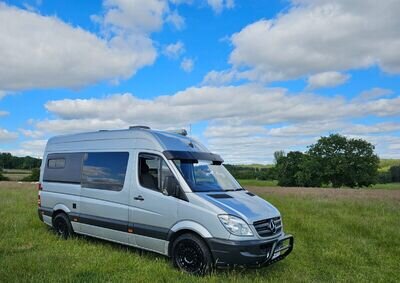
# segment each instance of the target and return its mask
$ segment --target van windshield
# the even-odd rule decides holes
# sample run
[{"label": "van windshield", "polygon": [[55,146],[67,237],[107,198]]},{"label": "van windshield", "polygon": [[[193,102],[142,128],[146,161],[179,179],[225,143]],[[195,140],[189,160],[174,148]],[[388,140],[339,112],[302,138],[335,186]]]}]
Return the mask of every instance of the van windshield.
[{"label": "van windshield", "polygon": [[191,188],[193,192],[200,192],[223,191],[230,191],[243,190],[239,183],[235,180],[223,165],[214,165],[211,161],[201,160],[197,161],[181,160],[174,160],[175,165],[179,170],[186,181]]}]

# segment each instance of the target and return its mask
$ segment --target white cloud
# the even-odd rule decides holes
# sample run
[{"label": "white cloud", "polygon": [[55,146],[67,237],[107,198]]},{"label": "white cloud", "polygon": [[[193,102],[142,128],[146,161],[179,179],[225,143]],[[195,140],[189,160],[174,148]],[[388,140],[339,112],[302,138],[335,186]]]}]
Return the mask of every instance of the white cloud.
[{"label": "white cloud", "polygon": [[249,137],[268,134],[268,132],[264,127],[260,126],[235,126],[225,125],[222,125],[218,126],[208,126],[204,133],[205,137],[210,138],[208,139],[221,138],[226,138]]},{"label": "white cloud", "polygon": [[308,84],[307,89],[314,90],[314,89],[323,88],[335,87],[336,86],[341,85],[348,81],[350,77],[350,75],[339,73],[341,72],[322,72],[324,73],[320,73],[310,76],[308,79]]},{"label": "white cloud", "polygon": [[373,125],[353,124],[354,125],[348,124],[346,128],[345,126],[342,132],[346,134],[359,135],[377,134],[395,132],[400,131],[400,123],[398,122],[381,122],[383,123],[371,124]]},{"label": "white cloud", "polygon": [[171,3],[176,5],[187,4],[192,4],[194,0],[170,0]]},{"label": "white cloud", "polygon": [[[102,130],[128,128],[130,124],[124,121],[117,119],[108,120],[95,118],[83,118],[81,119],[72,119],[64,120],[60,119],[39,121],[36,125],[39,131],[48,133],[59,134],[71,133]],[[134,124],[139,124],[138,122]]]},{"label": "white cloud", "polygon": [[45,147],[47,140],[31,140],[29,141],[21,142],[18,149],[2,150],[0,151],[5,152],[9,152],[13,155],[18,156],[30,156],[38,158],[42,158]]},{"label": "white cloud", "polygon": [[362,118],[367,116],[384,117],[400,117],[400,97],[384,98],[373,100],[347,100],[341,97],[326,97],[313,94],[291,93],[281,88],[267,88],[257,85],[244,85],[240,86],[210,87],[212,86],[192,87],[170,96],[160,96],[153,99],[141,99],[128,93],[111,95],[103,98],[81,99],[69,99],[49,101],[45,106],[55,119],[34,122],[35,129],[45,135],[58,134],[105,129],[127,128],[131,125],[141,124],[161,129],[186,127],[191,124],[208,122],[208,126],[201,137],[211,149],[220,153],[230,162],[261,162],[272,161],[273,152],[280,149],[289,150],[304,150],[306,146],[316,141],[319,136],[337,132],[348,135],[366,136],[379,144],[379,154],[393,154],[388,147],[397,141],[386,138],[384,142],[378,136],[385,135],[400,133],[400,123],[387,121],[369,125],[351,122],[355,118]]},{"label": "white cloud", "polygon": [[8,93],[5,91],[0,90],[0,100],[2,100],[5,96],[9,94],[10,93]]},{"label": "white cloud", "polygon": [[185,48],[183,43],[180,41],[176,41],[178,42],[170,44],[166,46],[165,46],[163,50],[163,54],[169,58],[173,59],[177,59],[178,58],[185,52]]},{"label": "white cloud", "polygon": [[155,61],[156,53],[151,40],[144,34],[116,33],[107,40],[90,33],[78,27],[74,27],[55,17],[48,17],[0,3],[0,32],[1,36],[0,55],[0,88],[4,90],[17,90],[34,88],[67,87],[75,88],[103,80],[122,79],[132,76],[140,68]]},{"label": "white cloud", "polygon": [[0,143],[3,143],[12,141],[17,139],[18,138],[18,134],[14,132],[9,132],[8,130],[0,128]]},{"label": "white cloud", "polygon": [[176,10],[172,12],[166,17],[166,22],[170,23],[178,30],[182,30],[185,26],[185,20]]},{"label": "white cloud", "polygon": [[230,9],[234,8],[235,2],[234,4],[234,0],[207,0],[208,5],[212,8],[215,13],[220,13],[225,9]]},{"label": "white cloud", "polygon": [[337,120],[317,121],[309,121],[305,123],[295,123],[288,126],[277,127],[270,130],[269,135],[277,137],[283,137],[310,136],[315,136],[321,134],[328,134],[336,132],[339,132],[343,134],[354,135],[366,135],[386,133],[395,132],[400,131],[400,123],[392,122],[385,122],[374,124],[369,125],[365,124],[358,124],[350,123],[344,120],[336,119]]},{"label": "white cloud", "polygon": [[[400,116],[400,97],[395,97],[391,99],[380,99],[373,101],[347,101],[341,97],[325,97],[312,94],[290,94],[286,89],[276,88],[266,88],[255,85],[244,85],[240,86],[220,87],[192,87],[171,96],[160,96],[150,100],[138,98],[129,93],[112,95],[104,98],[80,99],[69,99],[50,101],[45,105],[46,109],[58,118],[56,120],[40,121],[40,130],[45,131],[48,125],[52,129],[63,128],[62,124],[78,130],[84,127],[92,127],[99,129],[108,125],[104,122],[111,123],[107,126],[114,127],[135,124],[149,124],[163,127],[193,123],[204,121],[219,121],[229,125],[263,126],[279,123],[301,123],[313,121],[326,121],[333,121],[348,118],[362,117],[368,115],[372,115],[384,117],[395,116]],[[127,107],[131,111],[124,111]]]},{"label": "white cloud", "polygon": [[4,111],[0,110],[0,117],[3,117],[9,115],[9,112],[8,111]]},{"label": "white cloud", "polygon": [[363,92],[358,96],[354,99],[359,100],[373,100],[378,98],[390,96],[395,93],[393,91],[389,89],[377,88],[372,88],[374,89],[367,90]]},{"label": "white cloud", "polygon": [[105,25],[109,25],[113,28],[119,28],[125,31],[129,30],[136,33],[142,33],[143,32],[148,33],[159,30],[163,24],[163,17],[168,11],[168,2],[164,0],[104,0],[102,4],[106,7],[106,12],[103,20]]},{"label": "white cloud", "polygon": [[25,137],[37,139],[37,138],[41,138],[44,134],[40,131],[34,130],[23,129],[19,129],[19,130]]},{"label": "white cloud", "polygon": [[237,73],[237,72],[233,70],[229,70],[219,71],[211,70],[213,71],[208,72],[203,79],[202,84],[205,85],[216,85],[214,86],[226,85],[230,83],[238,78]]},{"label": "white cloud", "polygon": [[400,48],[400,19],[397,15],[400,11],[400,2],[396,0],[341,0],[337,1],[317,0],[293,0],[291,8],[270,20],[263,19],[247,26],[231,37],[234,48],[229,59],[234,68],[241,68],[248,79],[267,81],[294,79],[313,74],[332,71],[341,71],[379,66],[384,72],[400,74],[400,57],[397,52]]},{"label": "white cloud", "polygon": [[194,67],[194,63],[193,59],[189,58],[184,58],[181,63],[180,65],[181,69],[188,73],[192,72],[192,71]]}]

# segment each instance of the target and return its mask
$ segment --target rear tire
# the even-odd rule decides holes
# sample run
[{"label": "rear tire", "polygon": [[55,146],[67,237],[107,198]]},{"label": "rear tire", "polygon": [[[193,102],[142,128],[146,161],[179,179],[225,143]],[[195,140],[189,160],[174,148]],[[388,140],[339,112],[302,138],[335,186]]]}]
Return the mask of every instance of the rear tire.
[{"label": "rear tire", "polygon": [[208,274],[212,271],[213,267],[213,262],[211,253],[207,245],[201,238],[196,235],[188,233],[180,236],[173,242],[172,251],[172,261],[175,267],[177,267],[181,270],[190,274],[195,275],[202,276]]},{"label": "rear tire", "polygon": [[61,238],[66,239],[72,236],[74,233],[73,229],[68,217],[65,213],[59,213],[54,217],[53,222],[53,228],[56,234],[60,236]]}]

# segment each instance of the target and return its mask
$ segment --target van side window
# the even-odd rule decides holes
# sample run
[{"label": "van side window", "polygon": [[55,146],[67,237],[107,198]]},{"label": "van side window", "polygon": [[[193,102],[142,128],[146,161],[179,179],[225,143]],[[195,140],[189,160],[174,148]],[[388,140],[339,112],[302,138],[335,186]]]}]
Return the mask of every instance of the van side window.
[{"label": "van side window", "polygon": [[65,160],[64,158],[60,158],[58,159],[49,159],[48,162],[48,168],[53,168],[51,169],[57,168],[61,169],[65,167]]},{"label": "van side window", "polygon": [[82,163],[83,153],[52,153],[48,154],[46,162],[47,166],[44,166],[44,170],[43,181],[46,182],[69,183],[70,184],[80,184],[81,180],[81,169]]},{"label": "van side window", "polygon": [[125,179],[128,162],[129,154],[128,152],[90,152],[85,154],[83,160],[82,173],[81,186],[87,188],[100,189],[104,190],[121,191],[123,187]]},{"label": "van side window", "polygon": [[146,154],[142,153],[144,154],[139,154],[139,167],[138,165],[139,173],[139,179],[141,186],[154,190],[161,191],[164,186],[165,181],[167,176],[173,176],[173,175],[165,161],[160,157],[156,155],[150,154]]}]

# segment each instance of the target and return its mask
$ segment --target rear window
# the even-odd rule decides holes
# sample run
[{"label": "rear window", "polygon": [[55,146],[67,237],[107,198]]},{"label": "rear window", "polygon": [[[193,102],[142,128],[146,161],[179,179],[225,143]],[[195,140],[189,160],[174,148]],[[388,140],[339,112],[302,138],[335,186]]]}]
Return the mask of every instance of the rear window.
[{"label": "rear window", "polygon": [[48,162],[48,168],[57,168],[61,169],[65,167],[65,159],[63,158],[59,158],[57,159],[49,159]]},{"label": "rear window", "polygon": [[48,155],[46,163],[47,165],[44,169],[43,181],[48,182],[70,183],[75,184],[79,184],[81,180],[81,174],[82,160],[84,153],[54,153]]},{"label": "rear window", "polygon": [[122,190],[125,180],[125,179],[129,156],[129,152],[93,152],[89,153],[85,153],[83,159],[82,174],[81,183],[82,187],[89,188],[106,190],[117,191]]}]

